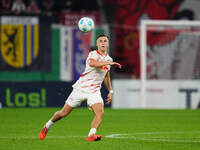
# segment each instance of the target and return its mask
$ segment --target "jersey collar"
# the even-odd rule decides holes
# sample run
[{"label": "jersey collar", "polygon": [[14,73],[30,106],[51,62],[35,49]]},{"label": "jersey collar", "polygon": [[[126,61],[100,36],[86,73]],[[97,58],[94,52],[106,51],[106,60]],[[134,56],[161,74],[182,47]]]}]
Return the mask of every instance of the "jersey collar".
[{"label": "jersey collar", "polygon": [[106,56],[107,56],[107,52],[106,55],[102,55],[104,54],[100,53],[100,51],[96,50],[96,52],[100,55],[105,57]]}]

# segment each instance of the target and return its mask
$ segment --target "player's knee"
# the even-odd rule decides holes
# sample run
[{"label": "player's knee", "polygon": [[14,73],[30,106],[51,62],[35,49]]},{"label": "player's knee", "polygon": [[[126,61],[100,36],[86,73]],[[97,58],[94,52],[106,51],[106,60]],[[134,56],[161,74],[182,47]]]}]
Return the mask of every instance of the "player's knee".
[{"label": "player's knee", "polygon": [[103,118],[104,114],[104,112],[102,111],[99,112],[95,115],[99,118]]}]

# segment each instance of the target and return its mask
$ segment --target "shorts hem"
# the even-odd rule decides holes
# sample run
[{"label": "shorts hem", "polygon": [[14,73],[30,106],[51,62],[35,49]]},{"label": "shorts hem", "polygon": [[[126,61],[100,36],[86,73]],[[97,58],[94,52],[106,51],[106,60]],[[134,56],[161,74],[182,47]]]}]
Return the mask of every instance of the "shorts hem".
[{"label": "shorts hem", "polygon": [[70,103],[66,101],[65,104],[67,104],[71,107],[74,108],[78,106],[72,106],[72,104],[70,104]]},{"label": "shorts hem", "polygon": [[92,105],[100,103],[103,104],[104,107],[104,102],[94,102],[96,103],[92,103],[91,105],[87,103],[90,108]]}]

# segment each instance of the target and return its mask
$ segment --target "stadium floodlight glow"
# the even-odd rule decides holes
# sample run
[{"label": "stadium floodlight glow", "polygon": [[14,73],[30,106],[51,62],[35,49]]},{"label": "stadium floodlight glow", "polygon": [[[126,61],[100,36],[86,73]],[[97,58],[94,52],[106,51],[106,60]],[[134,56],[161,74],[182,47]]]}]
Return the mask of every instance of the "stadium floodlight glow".
[{"label": "stadium floodlight glow", "polygon": [[[173,41],[175,46],[179,42],[177,39],[177,35],[174,36],[174,34],[181,34],[181,38],[184,38],[185,34],[187,34],[187,36],[190,36],[190,34],[194,34],[191,36],[199,36],[195,39],[200,39],[200,21],[196,21],[180,20],[181,21],[175,20],[142,20],[140,26],[140,63],[141,77],[140,92],[141,108],[146,108],[147,100],[147,64],[148,66],[147,57],[147,50],[150,46],[148,48],[148,44],[149,36],[147,40],[147,33],[149,29],[151,33],[153,31],[159,32],[160,29],[162,33],[164,31],[167,35],[169,31],[169,39],[171,35],[175,40]],[[196,27],[198,31],[196,34],[195,30],[192,29]],[[156,47],[158,50],[160,45]],[[187,43],[187,37],[186,39],[184,39]],[[194,45],[196,43],[192,42],[194,43],[190,42]],[[177,40],[178,41],[175,43],[174,41]],[[162,30],[164,29],[162,28],[168,28],[166,29]],[[176,49],[177,47],[173,48]],[[192,31],[191,32],[191,33],[188,32]],[[173,45],[171,46],[172,48],[173,46]],[[184,29],[179,29],[182,28]],[[166,46],[165,49],[166,51]]]}]

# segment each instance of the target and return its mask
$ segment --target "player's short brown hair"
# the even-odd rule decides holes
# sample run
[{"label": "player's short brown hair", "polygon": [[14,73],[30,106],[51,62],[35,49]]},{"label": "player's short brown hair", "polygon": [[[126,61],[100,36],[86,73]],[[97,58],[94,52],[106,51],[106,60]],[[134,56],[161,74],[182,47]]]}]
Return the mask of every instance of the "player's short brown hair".
[{"label": "player's short brown hair", "polygon": [[101,37],[107,37],[109,40],[109,37],[105,34],[101,34],[97,37],[96,41],[97,40]]}]

